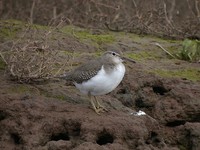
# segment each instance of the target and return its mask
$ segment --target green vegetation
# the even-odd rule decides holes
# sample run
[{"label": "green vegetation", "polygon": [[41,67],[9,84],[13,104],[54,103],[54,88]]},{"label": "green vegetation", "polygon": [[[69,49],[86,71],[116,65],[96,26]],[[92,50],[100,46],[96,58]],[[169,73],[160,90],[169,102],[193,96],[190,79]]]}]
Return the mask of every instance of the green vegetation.
[{"label": "green vegetation", "polygon": [[66,26],[62,28],[61,31],[68,34],[68,33],[72,34],[76,37],[82,40],[89,39],[94,42],[98,44],[99,45],[103,43],[111,43],[115,41],[115,39],[113,35],[111,34],[94,34],[89,32],[88,30],[79,28],[78,27],[70,26]]},{"label": "green vegetation", "polygon": [[24,34],[25,33],[25,29],[30,29],[43,30],[50,29],[50,27],[46,26],[39,25],[35,24],[32,25],[32,24],[25,23],[17,20],[2,20],[4,21],[0,21],[0,40],[1,38],[6,40],[13,39],[17,38],[17,34],[21,32],[20,31],[24,30]]},{"label": "green vegetation", "polygon": [[31,26],[30,24],[31,28],[41,30],[49,30],[47,29],[51,30],[49,26],[45,26],[36,24],[31,24]]},{"label": "green vegetation", "polygon": [[15,38],[18,32],[22,30],[24,24],[22,22],[14,20],[6,20],[4,21],[0,21],[0,38],[7,39],[11,39]]},{"label": "green vegetation", "polygon": [[9,90],[10,93],[31,93],[32,94],[37,92],[39,92],[35,90],[37,89],[32,89],[34,88],[26,84],[16,84],[16,86],[12,86]]},{"label": "green vegetation", "polygon": [[169,50],[167,50],[163,48],[160,45],[159,47],[171,56],[171,57],[192,62],[196,62],[200,60],[200,41],[196,40],[192,40],[186,39],[182,42],[182,47],[178,49],[179,48],[175,47],[174,46],[169,48]]},{"label": "green vegetation", "polygon": [[109,43],[114,42],[115,39],[114,38],[112,35],[106,34],[99,35],[91,34],[87,32],[83,32],[85,31],[81,32],[78,32],[77,35],[79,38],[84,39],[90,39],[95,42],[99,44],[105,43]]},{"label": "green vegetation", "polygon": [[68,96],[61,93],[55,94],[52,93],[47,90],[41,89],[40,90],[40,95],[44,96],[48,98],[54,98],[62,101],[65,100],[69,99],[69,97]]},{"label": "green vegetation", "polygon": [[128,57],[133,59],[137,61],[147,60],[148,59],[154,60],[159,59],[162,57],[156,54],[158,53],[156,53],[152,51],[140,51],[142,52],[132,53],[128,53],[127,56]]},{"label": "green vegetation", "polygon": [[[70,25],[66,26],[65,26],[60,29],[61,32],[68,34],[73,34],[73,33],[75,29],[75,27]],[[81,28],[76,27],[76,31],[77,30]]]},{"label": "green vegetation", "polygon": [[191,40],[187,39],[185,40],[184,40],[182,44],[182,48],[178,54],[177,53],[178,58],[183,59],[181,60],[194,61],[199,61],[200,59],[200,41],[196,40]]},{"label": "green vegetation", "polygon": [[60,100],[65,100],[69,98],[64,95],[54,95],[56,96],[52,96],[52,97],[57,99]]},{"label": "green vegetation", "polygon": [[2,59],[0,55],[0,70],[4,70],[6,68],[6,64]]},{"label": "green vegetation", "polygon": [[155,69],[157,70],[149,71],[163,77],[169,77],[173,78],[171,77],[183,78],[194,81],[200,81],[200,69],[191,68],[191,69],[174,70],[161,70]]},{"label": "green vegetation", "polygon": [[[135,42],[140,41],[143,37],[139,35],[132,33],[127,33],[128,37],[130,38]],[[122,31],[121,34],[123,36],[125,36],[125,33],[124,35]]]},{"label": "green vegetation", "polygon": [[182,150],[187,150],[187,147],[183,145],[178,145],[179,149]]}]

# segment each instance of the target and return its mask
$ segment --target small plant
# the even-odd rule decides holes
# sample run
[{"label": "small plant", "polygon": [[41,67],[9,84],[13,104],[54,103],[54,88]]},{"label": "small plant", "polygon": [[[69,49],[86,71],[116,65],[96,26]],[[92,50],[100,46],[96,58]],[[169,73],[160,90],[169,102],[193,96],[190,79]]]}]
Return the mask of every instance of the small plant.
[{"label": "small plant", "polygon": [[200,61],[200,41],[196,40],[191,40],[187,39],[183,41],[182,48],[180,51],[180,53],[176,56],[180,59],[190,61]]},{"label": "small plant", "polygon": [[177,52],[179,53],[173,54],[171,53],[160,45],[159,43],[153,43],[157,46],[167,53],[167,54],[173,58],[184,60],[192,62],[199,62],[200,60],[200,41],[196,40],[193,40],[185,39],[182,44],[182,48]]}]

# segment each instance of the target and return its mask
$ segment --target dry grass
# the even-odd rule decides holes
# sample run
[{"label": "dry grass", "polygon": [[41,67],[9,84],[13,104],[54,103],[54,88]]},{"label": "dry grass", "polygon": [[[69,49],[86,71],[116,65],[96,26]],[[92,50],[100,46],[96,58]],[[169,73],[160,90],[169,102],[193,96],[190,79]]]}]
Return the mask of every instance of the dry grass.
[{"label": "dry grass", "polygon": [[[28,83],[38,81],[42,81],[47,80],[59,74],[62,69],[68,64],[67,62],[69,61],[70,57],[66,55],[65,59],[61,58],[59,48],[58,49],[54,49],[49,46],[50,41],[51,43],[51,37],[50,39],[52,32],[59,26],[52,28],[50,28],[42,33],[41,30],[32,29],[30,24],[17,41],[13,41],[12,48],[9,50],[0,51],[0,55],[2,59],[6,64],[7,68],[6,67],[7,72],[11,75],[11,78],[19,82]],[[40,39],[34,37],[37,35],[40,35]]]}]

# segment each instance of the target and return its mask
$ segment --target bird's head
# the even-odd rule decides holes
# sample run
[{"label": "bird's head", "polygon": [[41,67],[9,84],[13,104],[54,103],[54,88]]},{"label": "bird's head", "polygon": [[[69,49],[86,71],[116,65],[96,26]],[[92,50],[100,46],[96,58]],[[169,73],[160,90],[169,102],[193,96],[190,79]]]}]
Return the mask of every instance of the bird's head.
[{"label": "bird's head", "polygon": [[116,52],[112,51],[106,51],[103,55],[104,58],[112,59],[115,63],[122,63],[124,61],[129,61],[135,63],[137,63],[135,61],[129,58],[123,56]]}]

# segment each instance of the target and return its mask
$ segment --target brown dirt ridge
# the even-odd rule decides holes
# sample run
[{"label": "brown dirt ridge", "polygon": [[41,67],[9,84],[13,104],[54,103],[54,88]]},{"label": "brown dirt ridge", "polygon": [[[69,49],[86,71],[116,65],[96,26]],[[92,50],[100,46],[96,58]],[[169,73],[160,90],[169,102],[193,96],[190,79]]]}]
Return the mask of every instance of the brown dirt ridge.
[{"label": "brown dirt ridge", "polygon": [[[98,97],[109,111],[98,115],[92,110],[87,97],[83,96],[75,87],[61,80],[47,80],[43,82],[20,83],[10,77],[1,59],[0,72],[0,148],[2,150],[98,150],[161,150],[200,150],[200,63],[190,62],[170,58],[167,54],[154,44],[156,41],[164,47],[174,53],[180,49],[182,41],[165,40],[150,36],[140,36],[129,33],[119,33],[99,30],[98,34],[92,30],[88,32],[83,29],[74,27],[72,32],[71,26],[64,30],[54,31],[49,39],[48,47],[59,50],[58,60],[64,59],[72,54],[74,56],[63,70],[68,70],[88,60],[98,56],[106,50],[121,50],[125,56],[135,59],[137,63],[133,64],[126,62],[126,74],[121,84],[113,91],[106,95]],[[11,37],[7,38],[1,34],[1,50],[9,51],[12,46],[11,40],[17,41],[20,36],[25,31],[20,29],[16,37]],[[34,40],[41,40],[40,31],[46,29],[39,27],[39,32],[33,36],[26,34],[25,37]],[[147,115],[139,116],[133,115],[139,110],[144,111]]]}]

